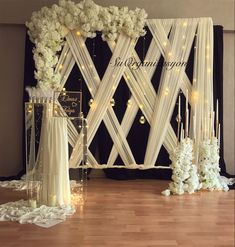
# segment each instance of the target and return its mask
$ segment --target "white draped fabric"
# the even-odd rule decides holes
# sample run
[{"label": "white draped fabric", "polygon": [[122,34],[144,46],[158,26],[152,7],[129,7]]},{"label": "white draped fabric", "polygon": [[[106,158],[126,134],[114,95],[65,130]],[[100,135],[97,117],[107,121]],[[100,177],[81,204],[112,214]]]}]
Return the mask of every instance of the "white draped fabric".
[{"label": "white draped fabric", "polygon": [[44,105],[43,113],[43,117],[41,131],[40,144],[38,156],[35,169],[42,169],[42,178],[41,180],[42,186],[40,198],[40,204],[55,206],[56,205],[70,205],[71,199],[69,176],[68,161],[68,149],[67,126],[67,118],[52,117],[52,104],[48,103]]},{"label": "white draped fabric", "polygon": [[10,202],[3,204],[0,205],[0,221],[16,221],[20,223],[21,224],[27,224],[25,223],[34,224],[43,227],[48,228],[53,226],[64,221],[65,220],[67,216],[72,215],[75,211],[75,209],[69,206],[57,207],[49,207],[45,205],[43,205],[37,208],[33,208],[28,205],[28,201],[22,200],[21,200],[14,202]]},{"label": "white draped fabric", "polygon": [[[102,168],[112,167],[123,168],[134,168],[145,169],[162,167],[155,164],[162,144],[170,153],[177,144],[177,138],[170,122],[180,88],[184,94],[188,91],[191,108],[190,134],[192,138],[192,116],[196,114],[196,146],[197,148],[204,134],[201,130],[210,125],[206,119],[213,107],[213,83],[212,79],[213,63],[213,26],[211,18],[184,19],[148,20],[147,24],[153,37],[145,57],[145,62],[152,61],[159,61],[160,56],[164,56],[165,62],[187,62],[191,49],[194,48],[194,73],[192,83],[187,76],[184,66],[175,67],[170,70],[163,67],[158,92],[156,93],[152,85],[152,77],[157,66],[141,66],[135,70],[129,67],[108,65],[103,78],[99,77],[83,38],[72,31],[67,37],[64,48],[61,54],[57,68],[62,74],[61,89],[66,85],[66,80],[75,63],[79,67],[85,82],[94,100],[87,117],[88,125],[88,162],[87,167]],[[140,109],[151,127],[145,157],[144,164],[137,164],[134,156],[126,138],[128,134],[139,109]],[[95,158],[89,150],[89,146],[98,130],[101,121],[103,121],[113,141],[113,146],[106,164],[99,164]],[[131,92],[131,104],[127,108],[120,124],[114,111],[109,103],[113,96],[122,76],[123,76]],[[134,57],[137,62],[141,61],[134,48],[137,42],[121,34],[116,42],[107,42],[113,54],[110,63],[118,57],[123,61],[130,57]],[[70,167],[78,167],[82,158],[82,136],[79,136],[73,124],[68,122],[68,140],[74,149],[70,159]],[[114,164],[119,153],[125,165]],[[196,40],[194,45],[195,35]]]},{"label": "white draped fabric", "polygon": [[[145,158],[145,166],[153,167],[155,163],[167,131],[180,88],[185,67],[175,68],[170,70],[164,69],[162,71],[160,83],[158,91],[159,98],[155,101],[155,107],[151,124],[151,128],[148,141]],[[198,22],[198,19],[180,19],[175,21],[168,40],[167,35],[163,27],[161,20],[149,20],[148,25],[159,48],[164,57],[166,62],[184,62],[188,60],[189,54],[193,43]]]},{"label": "white draped fabric", "polygon": [[197,163],[198,159],[198,152],[199,146],[203,138],[209,138],[211,134],[212,126],[210,120],[210,115],[213,110],[213,30],[212,28],[213,24],[211,19],[207,18],[201,18],[198,24],[197,35],[195,47],[196,47],[195,52],[194,69],[193,76],[192,99],[192,103],[191,105],[193,114],[191,114],[191,120],[194,113],[196,116],[196,135],[195,144],[196,150],[195,154]]},{"label": "white draped fabric", "polygon": [[[87,120],[89,128],[87,139],[88,145],[90,144],[104,116],[105,116],[104,120],[113,140],[117,147],[124,162],[127,166],[135,163],[134,157],[131,154],[129,146],[126,140],[120,143],[118,136],[124,135],[120,127],[117,119],[109,103],[113,96],[123,73],[125,67],[117,67],[109,65],[101,81],[100,80],[97,72],[93,70],[85,70],[87,64],[90,69],[94,67],[90,56],[87,56],[82,53],[81,49],[85,50],[84,39],[77,37],[75,33],[70,33],[67,38],[68,43],[72,51],[77,62],[81,67],[83,75],[88,84],[88,88],[90,88],[90,92],[94,95],[94,100],[93,105],[88,113]],[[116,59],[116,57],[120,57],[120,59],[126,60],[131,54],[134,47],[134,41],[128,37],[121,34],[119,37],[116,45],[114,51],[111,61]],[[79,165],[81,158],[82,153],[81,142],[81,137],[80,137],[73,151],[72,156],[73,157],[70,161],[70,167],[75,167]],[[84,61],[81,61],[83,57]],[[99,86],[97,89],[97,83]],[[106,111],[108,111],[106,116]]]}]

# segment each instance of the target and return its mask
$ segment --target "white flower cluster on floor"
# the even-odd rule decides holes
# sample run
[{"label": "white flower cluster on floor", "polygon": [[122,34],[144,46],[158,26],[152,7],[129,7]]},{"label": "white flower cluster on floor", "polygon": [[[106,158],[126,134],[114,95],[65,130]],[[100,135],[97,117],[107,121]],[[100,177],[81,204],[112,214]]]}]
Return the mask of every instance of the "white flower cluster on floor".
[{"label": "white flower cluster on floor", "polygon": [[214,137],[214,138],[206,140],[203,141],[200,147],[199,156],[199,168],[200,180],[203,189],[214,190],[221,190],[228,191],[229,189],[227,183],[223,180],[221,179],[220,175],[219,158],[220,160],[219,151],[219,147],[217,138]]},{"label": "white flower cluster on floor", "polygon": [[102,38],[105,40],[115,40],[119,33],[124,33],[132,38],[136,38],[145,34],[144,28],[147,16],[146,12],[142,9],[137,8],[134,10],[130,10],[126,7],[119,8],[115,6],[107,7],[102,7],[96,4],[92,0],[87,0],[77,3],[67,0],[60,0],[58,5],[54,4],[51,8],[43,7],[40,11],[32,13],[31,21],[25,24],[28,28],[31,41],[35,43],[35,49],[33,50],[36,70],[35,77],[38,81],[39,87],[57,88],[60,81],[60,73],[55,71],[55,67],[58,61],[58,52],[61,51],[65,36],[67,35],[69,31],[75,30],[83,36],[92,38],[96,36],[96,31],[102,31]]},{"label": "white flower cluster on floor", "polygon": [[208,139],[203,141],[200,146],[199,155],[199,163],[198,168],[193,163],[193,143],[191,139],[187,138],[183,139],[178,145],[174,151],[170,156],[172,163],[170,167],[172,168],[172,181],[169,185],[169,188],[163,191],[162,194],[166,196],[173,194],[181,195],[185,193],[193,193],[198,190],[203,189],[212,191],[213,190],[222,190],[227,191],[229,190],[228,185],[232,185],[235,181],[234,179],[230,179],[220,176],[220,172],[219,161],[220,158],[219,153],[219,147],[217,138],[213,137],[212,139]]},{"label": "white flower cluster on floor", "polygon": [[173,171],[172,178],[173,181],[169,184],[169,189],[166,190],[162,192],[163,195],[168,196],[171,194],[176,194],[181,195],[185,193],[193,193],[197,190],[200,189],[199,176],[198,178],[197,168],[193,163],[192,165],[193,157],[193,143],[191,139],[187,138],[186,138],[182,140],[181,141],[176,148],[173,153],[170,154],[170,158],[172,162],[171,167]]}]

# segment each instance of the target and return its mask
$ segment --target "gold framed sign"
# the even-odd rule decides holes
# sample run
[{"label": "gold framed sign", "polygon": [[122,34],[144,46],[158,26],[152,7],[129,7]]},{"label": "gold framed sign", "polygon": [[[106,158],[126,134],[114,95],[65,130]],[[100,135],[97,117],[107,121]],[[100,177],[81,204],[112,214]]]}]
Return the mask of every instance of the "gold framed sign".
[{"label": "gold framed sign", "polygon": [[56,117],[65,117],[74,119],[75,118],[79,118],[82,110],[82,92],[78,91],[67,91],[64,90],[60,91],[56,91],[54,92],[53,101],[53,116]]}]

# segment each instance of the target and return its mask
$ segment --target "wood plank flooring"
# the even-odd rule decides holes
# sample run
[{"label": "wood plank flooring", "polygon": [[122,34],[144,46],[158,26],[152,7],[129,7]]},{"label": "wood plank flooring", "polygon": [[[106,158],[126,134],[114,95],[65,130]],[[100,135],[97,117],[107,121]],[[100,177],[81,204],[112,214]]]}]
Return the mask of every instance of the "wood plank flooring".
[{"label": "wood plank flooring", "polygon": [[[86,202],[84,206],[78,207],[76,214],[70,217],[64,222],[48,229],[41,228],[37,226],[28,224],[24,225],[13,222],[0,222],[0,247],[68,247],[72,246],[81,247],[152,247],[159,246],[166,247],[170,246],[195,247],[234,247],[234,198],[235,194],[234,191],[224,192],[208,192],[204,191],[191,195],[164,197],[160,193],[167,185],[168,181],[152,180],[140,180],[118,181],[101,178],[88,180],[88,185]],[[0,188],[0,203],[17,200],[25,196],[23,192],[14,192],[8,189]]]}]

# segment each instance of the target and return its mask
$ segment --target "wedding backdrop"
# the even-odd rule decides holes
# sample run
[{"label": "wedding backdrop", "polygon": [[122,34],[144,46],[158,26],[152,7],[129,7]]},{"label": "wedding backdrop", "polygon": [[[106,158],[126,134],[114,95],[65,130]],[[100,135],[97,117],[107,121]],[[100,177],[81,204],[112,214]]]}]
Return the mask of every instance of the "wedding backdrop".
[{"label": "wedding backdrop", "polygon": [[[213,69],[213,55],[218,61],[223,43],[215,55],[213,50],[213,27],[210,19],[204,18],[200,19],[156,20],[147,20],[146,36],[139,38],[132,53],[126,59],[121,59],[119,54],[113,56],[114,61],[110,61],[112,54],[112,50],[107,43],[102,40],[99,32],[94,39],[87,39],[83,44],[83,38],[75,32],[68,35],[58,63],[61,68],[62,77],[64,80],[61,87],[65,86],[67,90],[75,89],[83,91],[83,113],[98,116],[98,109],[93,106],[102,104],[94,100],[94,82],[97,77],[99,81],[107,71],[120,67],[125,71],[119,81],[110,86],[112,94],[106,102],[107,111],[110,119],[108,124],[104,115],[104,125],[100,118],[90,138],[91,127],[89,123],[88,140],[90,152],[88,157],[90,161],[88,167],[95,168],[111,168],[115,167],[137,169],[163,168],[171,163],[167,154],[173,150],[177,142],[177,121],[176,123],[178,92],[181,96],[182,108],[182,117],[184,117],[185,103],[185,96],[188,89],[190,101],[192,105],[191,116],[193,115],[193,109],[196,104],[204,104],[203,99],[199,101],[196,81],[203,83],[207,79],[210,89],[199,97],[209,97],[212,105],[207,107],[212,109],[213,99],[213,73],[208,71]],[[30,55],[32,46],[28,40],[26,44],[25,85],[36,85],[33,75],[34,66]],[[159,106],[159,114],[166,112],[165,104],[171,104],[168,116],[169,126],[163,119],[152,121],[154,106]],[[179,53],[187,58],[172,57],[169,46],[172,38],[176,47],[180,46]],[[203,54],[206,65],[197,72],[197,60],[203,56],[195,54]],[[222,112],[222,92],[214,94],[214,100],[219,99],[219,111]],[[160,28],[161,41],[157,41],[156,34],[152,34],[151,28]],[[220,86],[221,78],[214,76],[214,89],[216,93],[216,87]],[[196,34],[197,27],[206,26],[200,34]],[[222,35],[221,28],[215,27],[216,35]],[[216,61],[217,69],[215,73],[219,74],[222,69]],[[161,108],[157,101],[160,94],[163,106]],[[197,117],[198,125],[204,124],[204,120]],[[202,35],[205,39],[199,43],[196,38]],[[175,90],[173,79],[178,81],[179,86]],[[150,154],[155,156],[151,164],[148,158]],[[198,127],[196,136],[200,137],[201,128]],[[71,160],[70,165],[78,164],[77,160]],[[204,46],[204,50],[200,52],[199,46]],[[109,81],[114,81],[112,72]],[[218,119],[222,124],[222,113]],[[195,79],[201,76],[204,75],[205,79]],[[134,65],[131,70],[127,63]],[[177,36],[178,42],[174,40],[173,36]],[[166,50],[161,55],[161,48]],[[88,107],[92,100],[93,107]],[[201,139],[195,137],[199,144]],[[198,116],[206,113],[198,112]],[[140,123],[140,117],[145,123]],[[206,31],[210,27],[210,34]],[[164,102],[167,98],[171,102]],[[210,50],[207,42],[210,42]],[[190,136],[194,135],[191,130]],[[103,102],[103,91],[101,93]],[[113,106],[111,100],[115,101]],[[222,163],[223,172],[225,168]],[[190,37],[186,38],[185,33]],[[104,87],[105,92],[108,87]],[[158,130],[153,130],[155,126]],[[189,38],[189,44],[186,43]],[[76,158],[79,159],[79,153]],[[119,65],[122,60],[123,64]]]},{"label": "wedding backdrop", "polygon": [[[25,87],[28,93],[25,97],[26,105],[25,111],[26,133],[26,186],[28,193],[30,210],[23,201],[0,206],[1,220],[11,219],[24,223],[44,224],[49,220],[63,220],[65,216],[74,213],[74,199],[83,196],[83,178],[76,184],[79,191],[75,191],[69,180],[69,170],[77,169],[82,171],[88,168],[104,169],[108,177],[118,178],[145,177],[172,178],[168,188],[161,193],[164,195],[193,193],[201,189],[229,191],[227,180],[219,175],[226,172],[223,156],[222,93],[222,64],[223,58],[222,27],[213,27],[212,18],[152,19],[146,19],[147,15],[143,9],[130,10],[126,7],[101,7],[88,0],[76,4],[70,1],[61,0],[58,5],[54,5],[50,8],[45,7],[32,14],[31,21],[26,23],[28,34],[26,41],[25,80]],[[61,98],[78,109],[75,116],[69,116],[73,109],[59,102]],[[11,212],[22,206],[24,210],[13,216]],[[83,99],[70,95],[74,93],[82,94]],[[41,115],[40,122],[36,119],[38,111]],[[82,114],[80,107],[82,101]]]}]

